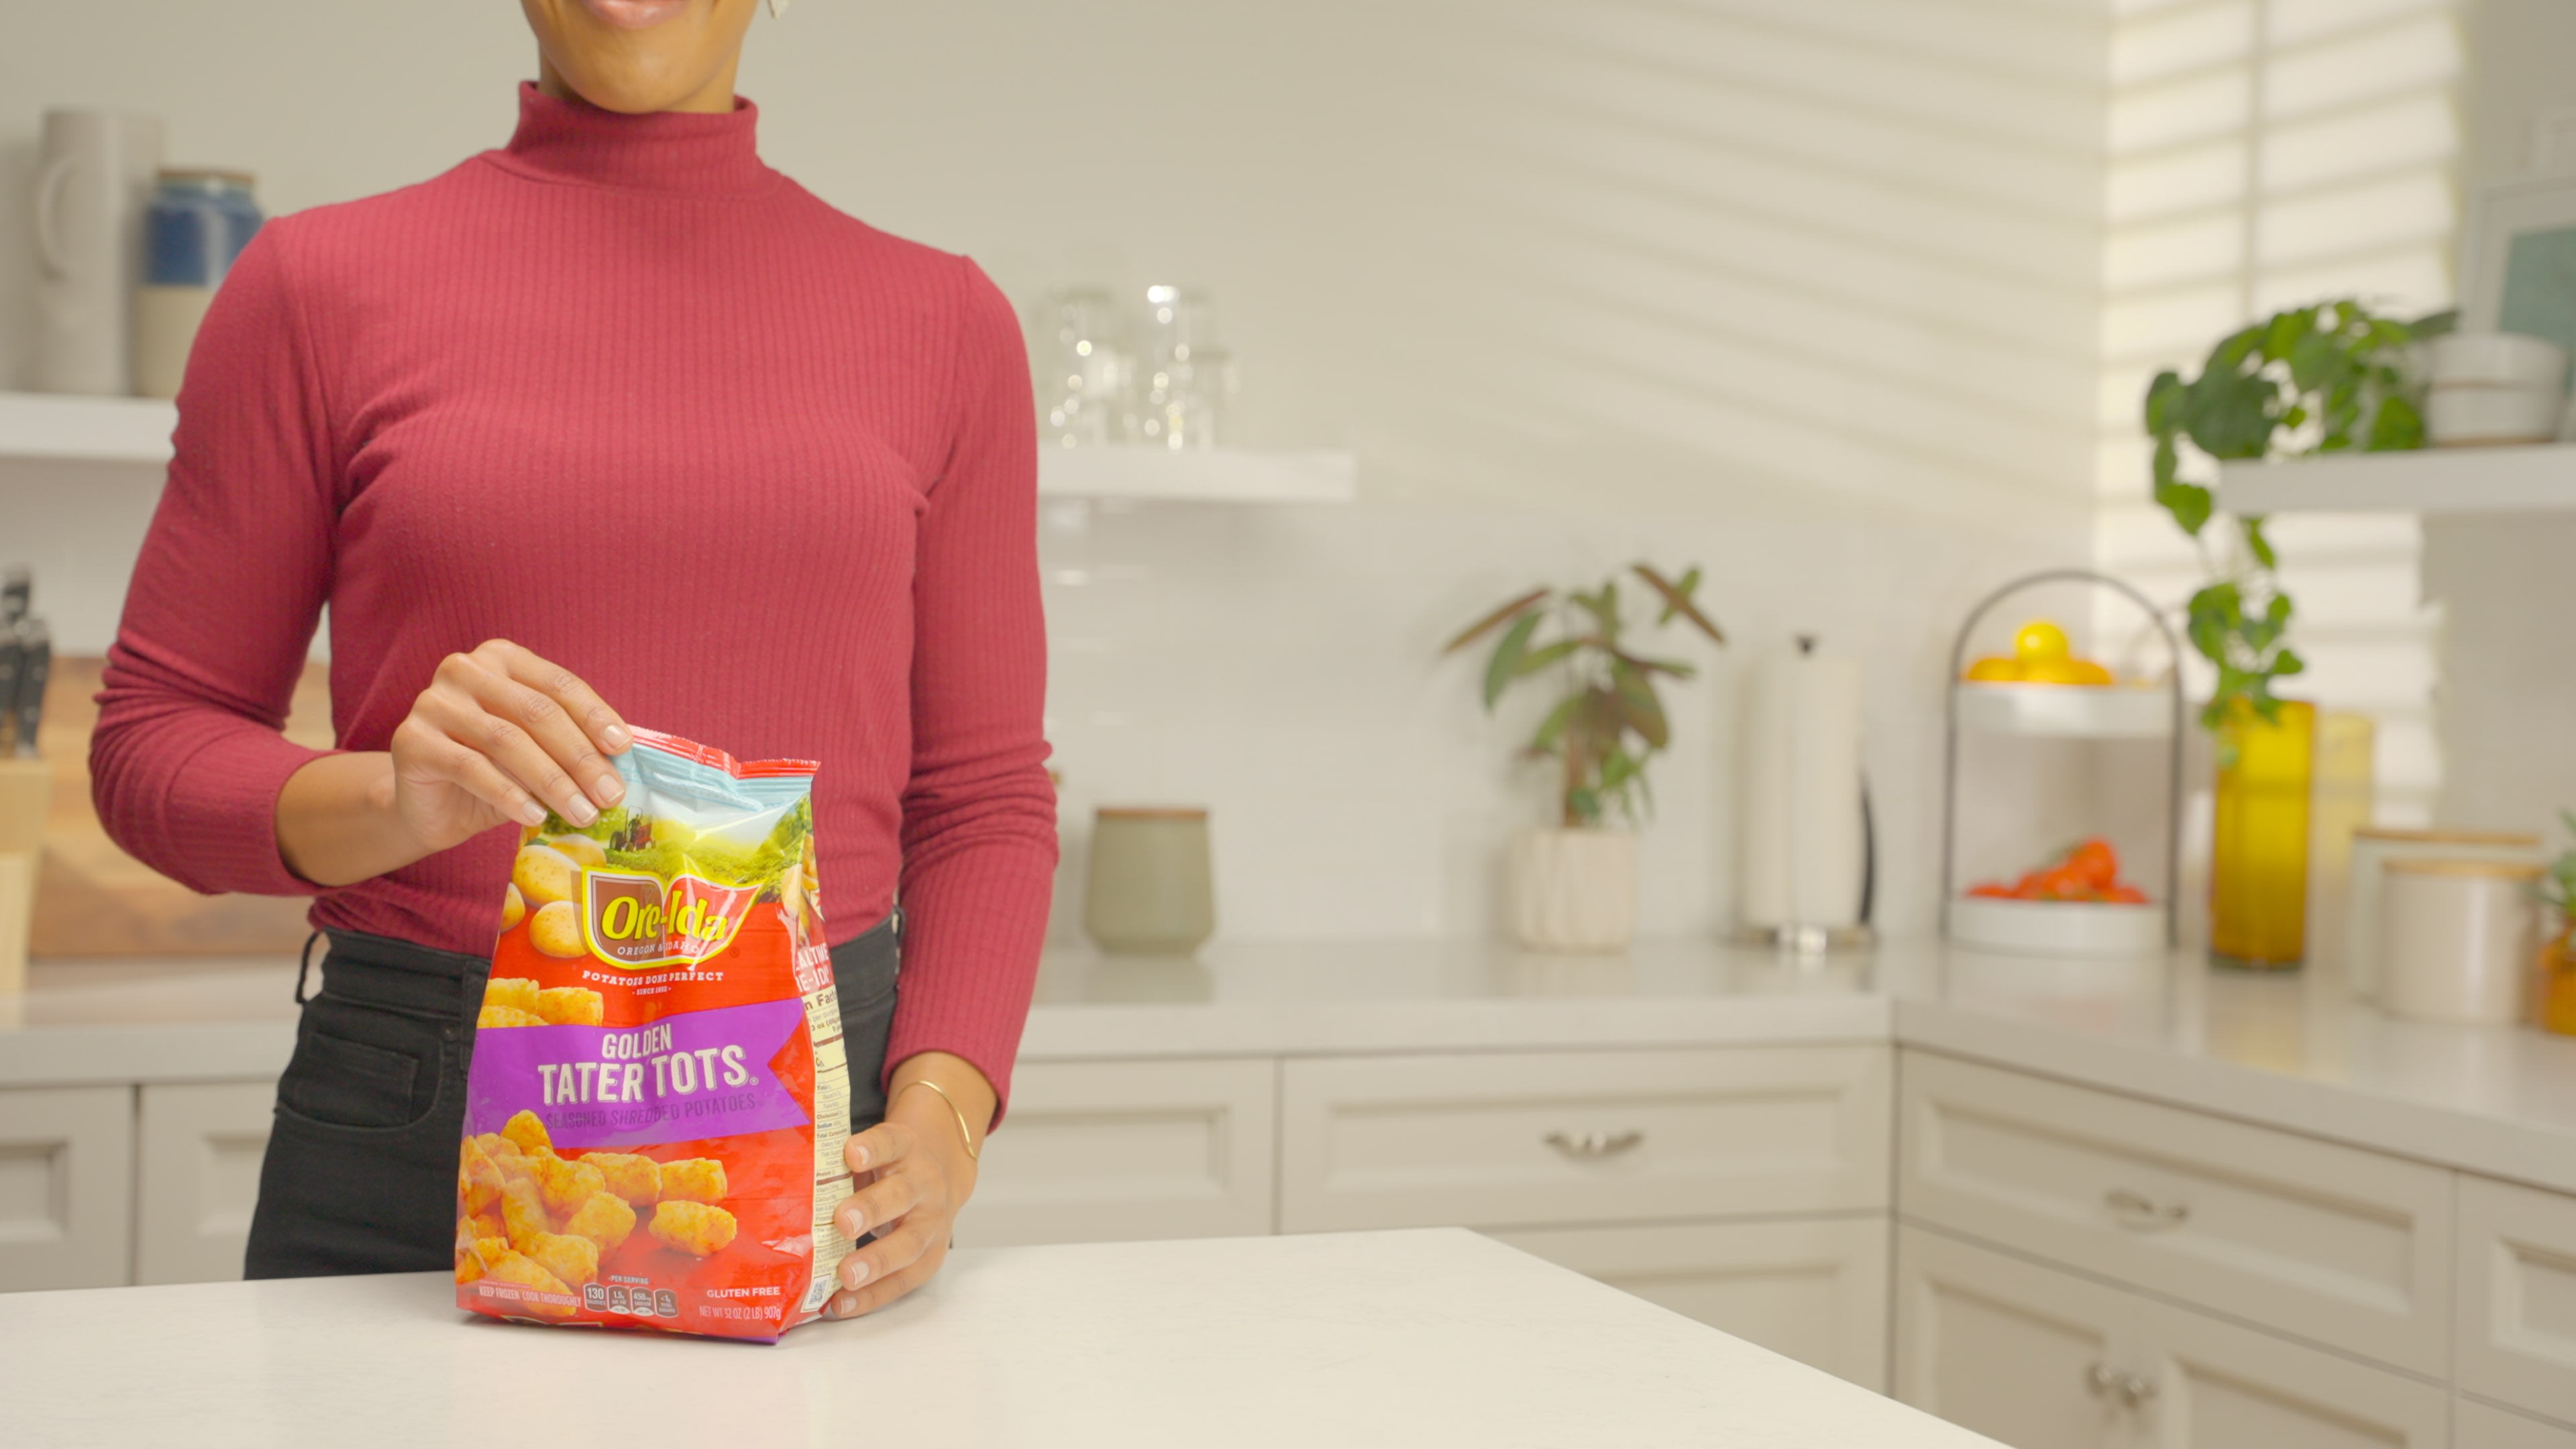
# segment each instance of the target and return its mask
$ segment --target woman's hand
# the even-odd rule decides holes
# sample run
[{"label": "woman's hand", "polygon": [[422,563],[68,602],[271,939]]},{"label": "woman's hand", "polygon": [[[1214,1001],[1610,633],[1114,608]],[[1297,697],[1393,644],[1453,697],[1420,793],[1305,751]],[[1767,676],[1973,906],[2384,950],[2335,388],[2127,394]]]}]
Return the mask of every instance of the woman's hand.
[{"label": "woman's hand", "polygon": [[504,824],[540,825],[549,809],[577,826],[586,826],[624,797],[624,785],[607,757],[626,750],[632,739],[619,717],[577,675],[513,643],[494,639],[468,653],[448,655],[391,738],[394,817],[431,854]]},{"label": "woman's hand", "polygon": [[[872,1230],[881,1236],[844,1256],[839,1272],[839,1290],[825,1310],[831,1318],[848,1318],[874,1311],[912,1291],[935,1275],[948,1255],[954,1219],[973,1193],[978,1165],[963,1133],[971,1128],[978,1151],[996,1099],[981,1072],[960,1057],[934,1051],[905,1059],[891,1080],[886,1121],[849,1139],[844,1156],[860,1187],[838,1212],[839,1227],[851,1241]],[[914,1082],[936,1083],[942,1093]]]},{"label": "woman's hand", "polygon": [[447,657],[391,737],[391,752],[323,756],[294,772],[279,795],[276,819],[280,857],[295,875],[322,886],[341,886],[384,874],[505,824],[540,825],[549,809],[580,826],[623,798],[624,787],[608,757],[628,749],[633,738],[617,714],[572,672],[506,640]]}]

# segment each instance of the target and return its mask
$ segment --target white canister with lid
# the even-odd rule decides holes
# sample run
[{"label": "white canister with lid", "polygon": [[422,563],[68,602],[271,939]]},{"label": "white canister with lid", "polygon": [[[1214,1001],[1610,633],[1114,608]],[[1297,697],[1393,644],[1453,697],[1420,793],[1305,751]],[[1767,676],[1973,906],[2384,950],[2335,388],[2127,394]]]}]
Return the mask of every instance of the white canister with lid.
[{"label": "white canister with lid", "polygon": [[2380,898],[2383,956],[2382,1004],[2393,1015],[2426,1021],[2468,1025],[2508,1025],[2521,1020],[2526,997],[2526,974],[2535,946],[2537,914],[2532,887],[2542,873],[2539,865],[2513,862],[2401,857],[2384,861]]},{"label": "white canister with lid", "polygon": [[2542,856],[2540,836],[2521,832],[2364,827],[2353,832],[2345,890],[2346,930],[2342,944],[2345,978],[2350,994],[2361,1000],[2377,1000],[2382,977],[2383,939],[2380,906],[2384,861],[2398,857],[2500,861],[2519,864],[2537,864]]},{"label": "white canister with lid", "polygon": [[2566,389],[2568,353],[2546,339],[2501,332],[2459,332],[2433,339],[2426,350],[2431,377],[2423,413],[2428,441],[2434,446],[2547,443],[2555,436]]}]

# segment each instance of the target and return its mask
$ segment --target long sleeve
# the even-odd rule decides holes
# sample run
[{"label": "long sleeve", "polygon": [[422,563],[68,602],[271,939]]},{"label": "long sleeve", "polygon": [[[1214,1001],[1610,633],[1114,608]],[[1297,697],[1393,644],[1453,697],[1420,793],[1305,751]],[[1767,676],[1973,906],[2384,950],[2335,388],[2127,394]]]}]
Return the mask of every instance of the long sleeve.
[{"label": "long sleeve", "polygon": [[1035,425],[1030,382],[1017,322],[1008,302],[972,262],[961,262],[964,316],[959,331],[957,433],[946,466],[930,493],[915,551],[911,777],[903,798],[901,897],[906,922],[901,990],[887,1060],[890,1066],[924,1050],[947,1050],[977,1065],[1004,1100],[1043,945],[1057,847],[1054,791],[1044,766],[1045,637],[1035,546]]},{"label": "long sleeve", "polygon": [[334,453],[316,362],[287,270],[292,222],[267,227],[240,258],[212,303],[189,360],[166,486],[141,551],[106,669],[91,757],[95,804],[110,836],[139,859],[197,891],[295,895],[314,891],[284,867],[276,839],[275,806],[287,777],[316,755],[280,733],[331,579]]}]

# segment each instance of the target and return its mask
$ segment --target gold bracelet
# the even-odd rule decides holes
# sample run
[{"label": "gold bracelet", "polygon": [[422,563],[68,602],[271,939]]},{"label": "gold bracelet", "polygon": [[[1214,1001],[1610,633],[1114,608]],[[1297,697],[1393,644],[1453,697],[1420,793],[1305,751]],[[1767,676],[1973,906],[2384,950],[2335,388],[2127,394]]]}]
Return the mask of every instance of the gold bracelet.
[{"label": "gold bracelet", "polygon": [[929,1078],[914,1078],[896,1091],[897,1098],[914,1087],[926,1087],[938,1094],[950,1107],[956,1119],[966,1151],[971,1161],[980,1162],[980,1151],[963,1113],[954,1100],[939,1084]]}]

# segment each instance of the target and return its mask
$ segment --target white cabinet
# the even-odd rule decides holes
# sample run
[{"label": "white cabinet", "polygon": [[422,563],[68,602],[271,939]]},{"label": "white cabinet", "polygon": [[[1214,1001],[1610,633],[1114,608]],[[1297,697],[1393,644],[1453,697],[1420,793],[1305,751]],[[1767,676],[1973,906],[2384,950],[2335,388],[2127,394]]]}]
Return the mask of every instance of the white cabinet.
[{"label": "white cabinet", "polygon": [[1899,1398],[2022,1449],[2442,1449],[2448,1441],[2449,1407],[2445,1390],[2411,1377],[1929,1231],[1910,1227],[1898,1231],[1897,1362]]},{"label": "white cabinet", "polygon": [[2460,1389],[2576,1424],[2576,1198],[2467,1175],[2459,1177],[2457,1264],[2459,1305],[2454,1376]]},{"label": "white cabinet", "polygon": [[1889,1226],[1884,1215],[1846,1218],[1496,1232],[1493,1237],[1742,1338],[1882,1393],[1886,1387]]},{"label": "white cabinet", "polygon": [[1529,1053],[1290,1060],[1283,1071],[1281,1217],[1287,1231],[1327,1231],[1406,1226],[1518,1227],[1879,1209],[1887,1203],[1890,1053],[1879,1047],[1751,1048]]},{"label": "white cabinet", "polygon": [[2455,1401],[2453,1425],[2455,1449],[2576,1449],[2576,1428],[2557,1425],[2464,1397]]},{"label": "white cabinet", "polygon": [[2291,1134],[1919,1052],[1907,1052],[1902,1063],[1898,1205],[1902,1214],[2434,1377],[2449,1371],[2452,1175],[2437,1168]]},{"label": "white cabinet", "polygon": [[126,1086],[0,1089],[0,1291],[118,1285],[131,1282],[131,1231],[134,1194],[134,1088]]},{"label": "white cabinet", "polygon": [[146,1284],[231,1280],[241,1277],[248,1228],[257,1196],[260,1168],[270,1130],[275,1092],[272,1083],[145,1084],[140,1091],[137,1162],[138,1202],[135,1236],[135,1281]]},{"label": "white cabinet", "polygon": [[957,1240],[975,1246],[1266,1234],[1272,1232],[1277,1068],[1271,1059],[1027,1063],[1016,1070],[1011,1115],[985,1148],[975,1195],[957,1222]]},{"label": "white cabinet", "polygon": [[1899,1228],[1895,1279],[1895,1394],[1900,1400],[2019,1449],[2101,1449],[2121,1441],[2117,1338],[2125,1304],[2118,1290],[1920,1230]]}]

